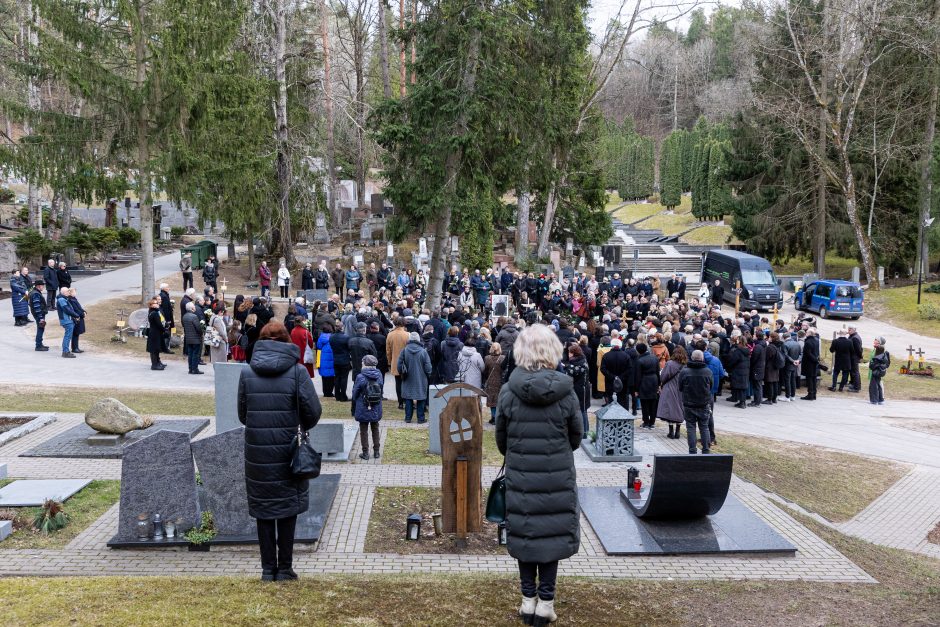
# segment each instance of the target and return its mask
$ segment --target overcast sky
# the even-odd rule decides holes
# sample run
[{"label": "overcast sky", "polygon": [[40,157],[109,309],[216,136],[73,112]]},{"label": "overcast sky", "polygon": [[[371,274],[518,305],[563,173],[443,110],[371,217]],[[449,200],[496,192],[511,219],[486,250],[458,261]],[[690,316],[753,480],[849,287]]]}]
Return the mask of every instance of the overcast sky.
[{"label": "overcast sky", "polygon": [[[640,0],[644,9],[642,14],[644,19],[648,21],[655,17],[664,20],[674,19],[678,16],[685,14],[678,22],[679,28],[684,31],[688,24],[688,14],[696,5],[701,7],[707,16],[720,4],[713,0],[704,1],[686,0]],[[593,0],[589,14],[591,18],[591,28],[597,37],[602,35],[605,27],[609,20],[615,17],[621,6],[621,0]],[[636,0],[626,0],[623,9],[624,20],[632,12]],[[722,0],[721,4],[728,6],[740,6],[740,0]],[[640,33],[636,39],[642,39],[644,34]],[[676,24],[670,24],[674,29]]]}]

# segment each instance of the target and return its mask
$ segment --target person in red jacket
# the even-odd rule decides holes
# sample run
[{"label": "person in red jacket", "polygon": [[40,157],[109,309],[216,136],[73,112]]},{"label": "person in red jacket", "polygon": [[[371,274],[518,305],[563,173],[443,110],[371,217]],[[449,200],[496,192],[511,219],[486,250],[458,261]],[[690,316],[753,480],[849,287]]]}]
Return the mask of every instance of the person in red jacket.
[{"label": "person in red jacket", "polygon": [[270,291],[272,276],[271,270],[268,267],[266,261],[262,261],[258,271],[259,271],[259,283],[262,297],[267,297]]}]

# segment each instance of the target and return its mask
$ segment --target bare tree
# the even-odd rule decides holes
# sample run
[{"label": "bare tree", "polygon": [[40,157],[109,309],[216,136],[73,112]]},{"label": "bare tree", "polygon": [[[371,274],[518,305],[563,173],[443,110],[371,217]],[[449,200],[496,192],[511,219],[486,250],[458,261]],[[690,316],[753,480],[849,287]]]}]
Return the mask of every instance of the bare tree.
[{"label": "bare tree", "polygon": [[320,7],[320,33],[322,41],[323,63],[323,89],[327,142],[327,151],[326,167],[329,209],[334,227],[342,223],[342,218],[336,199],[336,173],[334,123],[334,105],[331,66],[329,22],[330,11],[327,0],[321,0]]},{"label": "bare tree", "polygon": [[380,69],[383,87],[383,94],[386,99],[390,99],[392,95],[390,79],[389,59],[387,26],[388,8],[385,0],[378,0],[377,5],[377,14],[378,34],[380,49]]},{"label": "bare tree", "polygon": [[355,140],[355,171],[357,190],[357,198],[360,204],[364,203],[366,174],[367,170],[367,153],[365,128],[367,111],[365,97],[367,77],[366,71],[369,34],[371,27],[371,13],[368,0],[342,0],[338,6],[337,18],[344,22],[337,30],[340,51],[350,71],[342,72],[341,79],[349,96],[351,112],[346,116],[352,121]]}]

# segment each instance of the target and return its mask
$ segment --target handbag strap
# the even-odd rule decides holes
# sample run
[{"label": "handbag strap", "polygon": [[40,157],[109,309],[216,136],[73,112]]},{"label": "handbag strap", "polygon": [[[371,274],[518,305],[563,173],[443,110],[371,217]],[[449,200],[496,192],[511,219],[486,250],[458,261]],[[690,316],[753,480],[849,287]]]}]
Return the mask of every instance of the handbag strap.
[{"label": "handbag strap", "polygon": [[297,430],[299,439],[303,440],[303,432],[300,419],[299,398],[299,381],[297,377],[296,365],[293,370],[293,376],[295,384],[294,403],[296,413],[298,421]]}]

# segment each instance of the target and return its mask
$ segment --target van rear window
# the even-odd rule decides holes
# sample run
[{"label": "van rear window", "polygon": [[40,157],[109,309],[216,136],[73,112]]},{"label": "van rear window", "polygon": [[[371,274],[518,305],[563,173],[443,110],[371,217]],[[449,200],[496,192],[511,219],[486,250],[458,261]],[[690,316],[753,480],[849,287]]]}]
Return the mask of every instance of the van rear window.
[{"label": "van rear window", "polygon": [[841,298],[857,298],[861,297],[861,292],[860,288],[856,286],[845,285],[836,286],[836,291],[835,296]]}]

